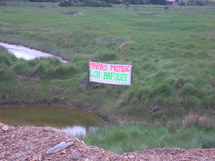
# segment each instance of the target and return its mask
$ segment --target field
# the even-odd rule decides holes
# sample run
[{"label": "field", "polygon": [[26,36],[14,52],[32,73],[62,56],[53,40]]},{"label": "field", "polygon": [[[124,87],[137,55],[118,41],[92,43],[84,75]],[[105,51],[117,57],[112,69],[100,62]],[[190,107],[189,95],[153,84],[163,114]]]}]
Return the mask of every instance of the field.
[{"label": "field", "polygon": [[[0,7],[0,41],[11,43],[20,44],[52,53],[70,61],[66,65],[53,59],[28,61],[18,60],[12,56],[8,56],[2,47],[0,51],[1,62],[0,104],[58,104],[69,105],[93,111],[101,117],[110,121],[159,121],[164,114],[170,121],[176,117],[181,117],[191,112],[210,115],[214,116],[215,102],[215,45],[215,23],[214,19],[215,11],[213,6],[197,7],[169,7],[165,10],[163,6],[130,6],[128,10],[123,6],[116,6],[112,8],[85,8],[71,7],[61,8],[53,3],[19,3],[11,2],[5,7]],[[87,81],[88,61],[91,60],[102,62],[120,64],[133,64],[133,82],[131,86],[118,86],[98,84],[93,83],[88,86]],[[17,75],[37,75],[42,79],[38,82],[26,81],[19,81],[15,79]]]}]

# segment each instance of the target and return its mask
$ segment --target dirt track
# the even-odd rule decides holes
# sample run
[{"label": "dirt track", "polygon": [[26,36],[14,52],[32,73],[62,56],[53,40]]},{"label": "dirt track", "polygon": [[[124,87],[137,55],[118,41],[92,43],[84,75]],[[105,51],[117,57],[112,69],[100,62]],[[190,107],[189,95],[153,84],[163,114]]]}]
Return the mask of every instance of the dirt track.
[{"label": "dirt track", "polygon": [[[215,149],[199,149],[187,150],[176,148],[169,149],[165,148],[144,151],[125,153],[121,155],[118,155],[111,152],[107,152],[100,148],[93,146],[88,146],[83,142],[64,133],[59,132],[52,128],[40,127],[31,127],[27,126],[21,127],[13,127],[5,125],[0,122],[0,161],[19,161],[23,160],[36,161],[46,160],[57,161],[77,160],[86,161],[101,161],[105,160],[116,161],[124,161],[128,160],[137,161],[141,160],[148,161],[211,161],[215,161]],[[60,147],[61,145],[65,145],[64,147]],[[54,145],[58,145],[57,147]]]}]

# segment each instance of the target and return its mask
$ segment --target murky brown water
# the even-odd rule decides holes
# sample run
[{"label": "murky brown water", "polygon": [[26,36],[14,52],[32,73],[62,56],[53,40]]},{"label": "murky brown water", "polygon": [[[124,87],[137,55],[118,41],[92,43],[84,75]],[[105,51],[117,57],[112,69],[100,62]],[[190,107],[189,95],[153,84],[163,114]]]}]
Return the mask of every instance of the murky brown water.
[{"label": "murky brown water", "polygon": [[7,124],[16,126],[23,125],[44,126],[50,126],[58,128],[58,129],[74,136],[81,135],[85,135],[88,131],[92,131],[99,127],[105,125],[92,114],[84,111],[64,107],[54,106],[36,106],[34,107],[0,107],[0,122],[6,123]]}]

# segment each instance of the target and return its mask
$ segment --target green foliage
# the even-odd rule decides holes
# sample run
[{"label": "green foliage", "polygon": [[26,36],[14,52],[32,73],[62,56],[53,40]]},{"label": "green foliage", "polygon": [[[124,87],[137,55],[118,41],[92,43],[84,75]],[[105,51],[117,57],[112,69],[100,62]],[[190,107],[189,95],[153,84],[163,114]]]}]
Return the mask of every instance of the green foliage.
[{"label": "green foliage", "polygon": [[62,78],[74,75],[76,73],[76,69],[71,65],[60,65],[56,67],[54,71],[54,74],[55,78]]},{"label": "green foliage", "polygon": [[45,78],[51,78],[52,74],[53,74],[54,70],[52,66],[49,62],[45,61],[41,61],[34,69],[34,73],[35,71],[38,75],[39,74],[40,77]]},{"label": "green foliage", "polygon": [[27,62],[25,61],[18,61],[13,65],[13,69],[16,74],[25,74],[29,72],[29,67]]},{"label": "green foliage", "polygon": [[7,66],[11,65],[12,61],[10,56],[7,54],[1,54],[0,57],[0,64],[6,64]]},{"label": "green foliage", "polygon": [[184,101],[184,105],[187,109],[191,110],[196,111],[196,109],[199,109],[197,108],[201,106],[201,100],[198,98],[194,96],[188,96],[186,97],[185,97]]},{"label": "green foliage", "polygon": [[14,56],[9,54],[4,51],[3,52],[2,54],[0,50],[0,81],[5,80],[12,80],[14,77],[14,73],[12,69],[10,67],[16,59]]},{"label": "green foliage", "polygon": [[215,107],[215,98],[214,100],[215,96],[214,94],[210,94],[208,95],[203,98],[203,102],[204,106],[208,108],[209,109],[213,109],[214,111]]},{"label": "green foliage", "polygon": [[164,0],[150,0],[150,3],[153,4],[166,5],[166,1]]},{"label": "green foliage", "polygon": [[63,7],[68,6],[72,6],[73,2],[72,4],[72,0],[60,0],[59,2],[59,6],[65,6]]},{"label": "green foliage", "polygon": [[181,90],[181,93],[184,95],[189,95],[187,96],[191,95],[195,95],[197,91],[196,90],[193,84],[189,83],[186,83]]},{"label": "green foliage", "polygon": [[155,88],[152,93],[152,96],[158,95],[169,96],[173,93],[173,90],[171,86],[167,84],[161,84],[161,85]]},{"label": "green foliage", "polygon": [[0,64],[0,81],[5,80],[10,80],[14,78],[14,76],[13,71],[6,66],[2,64]]},{"label": "green foliage", "polygon": [[83,4],[83,6],[96,7],[111,7],[113,6],[109,3],[103,2],[105,1],[91,0],[85,0]]},{"label": "green foliage", "polygon": [[[11,91],[9,96],[6,91],[2,95],[10,104],[14,100],[24,101],[28,102],[27,98],[21,97],[19,91],[29,93],[30,89],[34,89],[36,95],[32,96],[29,102],[44,102],[49,103],[56,98],[63,97],[62,104],[76,104],[81,107],[84,104],[89,104],[93,106],[95,110],[105,115],[117,116],[120,120],[121,117],[132,120],[158,119],[161,115],[166,115],[170,118],[190,112],[195,111],[199,113],[209,113],[214,114],[215,104],[214,99],[215,93],[214,46],[214,29],[215,23],[213,18],[215,11],[213,6],[196,7],[179,7],[171,6],[171,9],[165,11],[163,6],[143,5],[133,6],[127,11],[124,5],[111,8],[98,8],[98,9],[75,7],[66,8],[58,7],[53,7],[54,3],[27,3],[21,2],[14,8],[14,3],[10,6],[1,8],[0,25],[0,41],[8,42],[16,44],[21,44],[52,53],[71,60],[69,63],[62,63],[53,58],[43,59],[39,59],[28,61],[14,60],[9,54],[2,56],[6,51],[0,48],[1,66],[1,79],[9,79],[8,84],[14,83],[14,96]],[[106,62],[116,64],[132,64],[133,74],[132,85],[120,88],[112,85],[103,85],[94,83],[91,88],[85,88],[89,85],[87,82],[88,61],[93,59],[96,61]],[[32,80],[21,81],[15,80],[15,75],[19,73],[27,77],[40,76],[40,81],[36,82],[34,88],[27,85]],[[32,16],[26,22],[26,15]],[[41,5],[48,10],[41,10]],[[5,85],[9,92],[11,87]],[[73,13],[83,13],[77,16]],[[18,84],[23,84],[19,88]],[[6,73],[10,73],[7,77]]]},{"label": "green foliage", "polygon": [[60,0],[29,0],[27,1],[34,2],[58,2]]},{"label": "green foliage", "polygon": [[186,4],[189,5],[193,5],[194,7],[194,5],[198,6],[202,6],[206,4],[206,1],[204,0],[188,0]]},{"label": "green foliage", "polygon": [[181,1],[180,0],[178,4],[181,6],[185,6],[186,4],[186,2],[182,0]]},{"label": "green foliage", "polygon": [[215,146],[214,142],[215,136],[214,134],[215,130],[213,127],[209,132],[196,126],[197,127],[193,126],[188,128],[179,128],[173,133],[166,128],[152,125],[117,125],[109,127],[102,128],[93,133],[88,134],[84,139],[85,143],[92,145],[96,145],[106,150],[115,152],[119,154],[126,152],[129,152],[149,149],[160,148],[171,148],[176,147],[188,149],[197,148],[214,148]]},{"label": "green foliage", "polygon": [[103,53],[105,54],[101,54],[95,57],[95,60],[98,61],[108,61],[113,60],[117,58],[117,55],[113,53]]},{"label": "green foliage", "polygon": [[96,7],[111,7],[111,4],[109,3],[104,2],[106,1],[92,0],[60,0],[59,2],[59,6],[65,6],[63,7],[74,6],[81,6]]},{"label": "green foliage", "polygon": [[61,63],[62,62],[58,59],[53,57],[54,58],[50,58],[49,61],[49,63],[54,67],[60,65]]}]

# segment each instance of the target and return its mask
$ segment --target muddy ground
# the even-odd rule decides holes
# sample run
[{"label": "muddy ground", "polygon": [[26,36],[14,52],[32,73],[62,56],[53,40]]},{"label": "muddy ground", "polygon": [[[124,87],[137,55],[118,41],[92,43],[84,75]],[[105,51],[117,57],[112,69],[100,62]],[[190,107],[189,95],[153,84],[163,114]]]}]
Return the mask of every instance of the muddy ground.
[{"label": "muddy ground", "polygon": [[10,126],[0,123],[0,161],[41,161],[45,160],[58,161],[69,161],[73,160],[88,161],[128,161],[126,160],[133,161],[194,161],[215,161],[215,149],[198,149],[188,150],[177,148],[161,148],[150,150],[126,153],[119,155],[112,152],[108,152],[103,149],[99,148],[95,146],[87,146],[84,142],[79,140],[64,133],[58,131],[53,128],[47,127],[40,127],[26,126],[14,127]]}]

